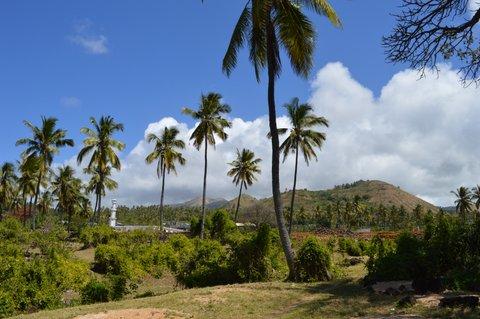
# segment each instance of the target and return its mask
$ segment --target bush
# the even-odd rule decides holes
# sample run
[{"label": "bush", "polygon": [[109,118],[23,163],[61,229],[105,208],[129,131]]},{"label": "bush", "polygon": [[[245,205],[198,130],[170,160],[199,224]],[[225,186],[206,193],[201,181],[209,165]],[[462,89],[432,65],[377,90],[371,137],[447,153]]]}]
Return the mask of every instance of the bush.
[{"label": "bush", "polygon": [[197,240],[195,243],[195,249],[191,258],[182,265],[177,273],[177,279],[187,287],[201,287],[224,284],[231,283],[232,279],[228,265],[228,254],[226,248],[217,241],[211,240]]},{"label": "bush", "polygon": [[139,275],[141,271],[138,264],[133,261],[127,254],[125,249],[121,247],[112,245],[100,245],[95,249],[94,266],[95,270],[100,273],[112,275],[122,275],[126,277],[131,279],[135,278]]},{"label": "bush", "polygon": [[80,240],[83,244],[85,248],[90,247],[96,247],[102,244],[107,244],[111,241],[117,238],[117,234],[114,229],[106,225],[97,225],[99,226],[86,227],[81,231],[80,236]]},{"label": "bush", "polygon": [[358,244],[360,243],[354,239],[350,238],[341,237],[339,240],[339,248],[340,252],[346,253],[350,256],[353,256],[358,257],[363,255],[362,247]]},{"label": "bush", "polygon": [[82,304],[89,304],[101,302],[108,302],[110,299],[110,294],[108,285],[106,283],[93,279],[81,290],[81,298]]},{"label": "bush", "polygon": [[4,292],[0,289],[0,318],[5,318],[10,316],[14,314],[15,312],[15,303],[11,293]]},{"label": "bush", "polygon": [[311,236],[306,239],[299,250],[296,259],[296,268],[299,281],[306,282],[323,281],[331,279],[332,260],[330,251],[324,246],[323,246],[318,238]]},{"label": "bush", "polygon": [[[219,240],[224,241],[228,234],[237,230],[236,226],[234,222],[230,217],[228,211],[224,209],[219,209],[207,215],[205,219],[205,235],[210,238]],[[201,220],[197,217],[193,217],[190,222],[190,231],[193,236],[199,236],[201,229]]]},{"label": "bush", "polygon": [[272,240],[272,236],[270,228],[267,224],[262,224],[257,233],[250,237],[239,241],[232,245],[232,251],[233,253],[231,265],[232,273],[235,273],[238,281],[243,282],[265,281],[270,278],[272,270],[272,263],[270,259]]}]

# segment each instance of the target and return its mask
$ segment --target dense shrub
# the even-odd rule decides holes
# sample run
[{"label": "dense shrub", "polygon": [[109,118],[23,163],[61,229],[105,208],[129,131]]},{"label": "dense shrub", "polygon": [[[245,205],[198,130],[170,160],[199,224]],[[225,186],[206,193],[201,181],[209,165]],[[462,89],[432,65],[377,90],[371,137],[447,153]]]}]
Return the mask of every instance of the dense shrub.
[{"label": "dense shrub", "polygon": [[[220,209],[215,211],[208,214],[205,219],[205,235],[209,238],[224,241],[226,237],[237,229],[235,223],[230,217],[228,211],[224,209]],[[201,224],[201,220],[197,217],[193,217],[190,222],[190,231],[192,235],[196,236],[200,235]]]},{"label": "dense shrub", "polygon": [[128,278],[134,278],[138,275],[140,271],[139,266],[127,253],[125,249],[119,246],[111,245],[99,245],[95,250],[94,263],[94,267],[97,272],[105,274],[114,275],[122,275]]},{"label": "dense shrub", "polygon": [[110,299],[110,294],[108,285],[104,282],[99,281],[93,278],[81,291],[81,298],[82,304],[90,304],[100,302],[108,302]]},{"label": "dense shrub", "polygon": [[368,252],[361,249],[364,248],[367,250],[367,243],[364,241],[360,241],[360,242],[352,238],[342,237],[340,237],[338,242],[339,246],[339,251],[347,254],[350,256],[358,257],[366,254]]},{"label": "dense shrub", "polygon": [[326,247],[321,244],[320,240],[316,237],[311,236],[306,239],[299,250],[296,259],[297,280],[305,282],[323,281],[331,279],[331,274],[332,262],[331,253]]},{"label": "dense shrub", "polygon": [[238,281],[243,282],[265,281],[270,278],[272,270],[272,260],[270,259],[272,242],[272,233],[269,226],[266,224],[262,224],[259,229],[258,232],[249,238],[240,239],[240,240],[232,245],[232,252],[233,250],[231,265],[232,272],[236,275]]},{"label": "dense shrub", "polygon": [[227,250],[219,241],[208,240],[199,240],[195,241],[195,249],[190,259],[183,264],[177,273],[177,279],[187,287],[200,287],[224,284],[232,282],[232,275],[228,263],[229,256]]},{"label": "dense shrub", "polygon": [[404,234],[398,238],[395,249],[386,249],[376,241],[372,249],[370,260],[367,264],[368,272],[367,281],[406,279],[412,280],[415,288],[420,292],[441,290],[445,288],[480,291],[480,222],[469,224],[448,216],[441,215],[436,221],[430,220],[426,228],[423,238],[417,238],[409,234]]},{"label": "dense shrub", "polygon": [[6,241],[18,243],[25,243],[28,238],[28,232],[23,226],[18,219],[10,217],[6,217],[3,221],[0,222],[0,240],[3,244]]},{"label": "dense shrub", "polygon": [[118,233],[114,229],[106,225],[97,225],[99,226],[86,227],[81,231],[80,236],[80,240],[83,244],[85,248],[88,247],[96,247],[103,244],[108,244],[112,240],[117,239]]}]

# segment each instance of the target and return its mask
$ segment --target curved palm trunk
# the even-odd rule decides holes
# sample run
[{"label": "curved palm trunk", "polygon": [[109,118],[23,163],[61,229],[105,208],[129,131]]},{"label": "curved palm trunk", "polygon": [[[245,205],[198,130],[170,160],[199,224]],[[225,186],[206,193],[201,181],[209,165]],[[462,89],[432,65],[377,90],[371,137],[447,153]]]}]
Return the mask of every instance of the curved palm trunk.
[{"label": "curved palm trunk", "polygon": [[159,210],[160,216],[160,230],[163,230],[163,219],[164,197],[165,178],[165,165],[163,165],[162,172],[162,182],[161,191],[160,208],[160,212]]},{"label": "curved palm trunk", "polygon": [[208,149],[208,142],[206,134],[205,133],[204,144],[205,142],[204,162],[204,169],[203,186],[202,207],[202,216],[201,223],[200,238],[203,239],[204,237],[205,214],[206,191],[207,181],[207,167],[208,155],[207,157]]},{"label": "curved palm trunk", "polygon": [[241,197],[242,193],[243,186],[243,182],[241,182],[240,185],[241,185],[240,187],[239,194],[237,202],[236,210],[235,214],[235,218],[234,221],[237,222],[238,215],[240,204]]},{"label": "curved palm trunk", "polygon": [[280,188],[280,183],[279,170],[280,160],[279,139],[276,120],[275,91],[275,59],[274,46],[273,42],[275,38],[275,32],[273,24],[269,19],[267,29],[267,51],[268,73],[268,97],[269,119],[269,124],[271,137],[272,151],[272,192],[274,204],[274,207],[279,234],[289,269],[289,279],[293,280],[296,276],[295,269],[294,253],[289,235],[285,224],[285,220],[283,215]]},{"label": "curved palm trunk", "polygon": [[294,208],[294,204],[296,191],[297,173],[298,169],[298,141],[296,144],[296,149],[295,151],[296,155],[295,160],[294,179],[292,194],[290,207],[289,226],[288,230],[289,234],[291,234],[293,221]]}]

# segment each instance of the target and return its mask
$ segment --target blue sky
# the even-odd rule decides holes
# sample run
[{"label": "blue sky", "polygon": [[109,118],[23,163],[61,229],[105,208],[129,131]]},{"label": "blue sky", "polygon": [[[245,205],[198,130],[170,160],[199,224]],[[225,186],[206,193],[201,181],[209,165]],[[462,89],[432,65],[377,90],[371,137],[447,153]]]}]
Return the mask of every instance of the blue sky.
[{"label": "blue sky", "polygon": [[[179,113],[182,106],[196,106],[201,92],[219,91],[233,108],[232,116],[251,120],[266,113],[266,82],[257,85],[245,51],[240,56],[240,63],[230,80],[222,74],[220,64],[232,30],[245,1],[208,0],[202,5],[199,0],[91,1],[67,1],[61,0],[39,1],[3,1],[0,7],[0,102],[2,117],[0,128],[1,161],[15,161],[21,149],[14,147],[15,140],[28,134],[21,121],[26,119],[38,124],[41,115],[58,117],[61,125],[77,143],[75,149],[63,151],[57,159],[62,160],[72,157],[77,151],[81,141],[80,128],[88,123],[88,116],[112,115],[127,128],[120,138],[127,143],[127,152],[131,150],[143,136],[146,126],[169,115],[192,124]],[[343,30],[333,28],[322,17],[312,16],[318,31],[318,42],[315,57],[315,67],[309,80],[304,80],[293,75],[285,59],[283,73],[278,85],[277,101],[279,105],[295,96],[306,99],[310,96],[311,82],[316,72],[329,62],[339,61],[346,66],[357,80],[378,95],[381,89],[395,73],[405,67],[386,64],[380,38],[390,31],[394,22],[389,14],[396,10],[397,1],[359,0],[331,0],[343,22]]]}]

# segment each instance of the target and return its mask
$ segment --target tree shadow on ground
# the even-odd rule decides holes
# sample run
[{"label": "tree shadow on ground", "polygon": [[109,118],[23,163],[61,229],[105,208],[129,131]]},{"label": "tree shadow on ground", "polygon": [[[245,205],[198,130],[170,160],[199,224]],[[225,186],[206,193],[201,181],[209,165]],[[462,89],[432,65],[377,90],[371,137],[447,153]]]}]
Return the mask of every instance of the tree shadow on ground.
[{"label": "tree shadow on ground", "polygon": [[291,313],[296,317],[301,318],[342,318],[359,317],[369,315],[388,315],[401,297],[397,296],[396,297],[383,295],[373,294],[363,287],[358,282],[350,280],[336,280],[338,281],[320,283],[302,288],[310,294],[291,309]]}]

